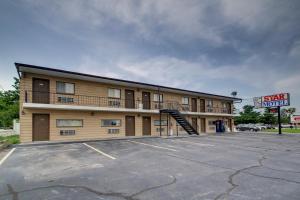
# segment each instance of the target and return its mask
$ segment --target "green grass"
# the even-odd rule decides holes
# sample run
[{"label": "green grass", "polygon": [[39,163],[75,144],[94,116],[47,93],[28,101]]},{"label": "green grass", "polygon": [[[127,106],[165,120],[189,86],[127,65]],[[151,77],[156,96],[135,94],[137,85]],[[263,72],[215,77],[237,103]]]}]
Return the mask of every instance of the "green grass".
[{"label": "green grass", "polygon": [[[299,128],[297,129],[283,128],[282,127],[282,132],[285,133],[296,133],[300,134],[300,129]],[[266,131],[268,132],[277,133],[278,133],[278,129],[267,129]]]},{"label": "green grass", "polygon": [[12,135],[10,136],[0,136],[0,143],[4,143],[8,145],[12,144],[16,144],[20,143],[19,135]]}]

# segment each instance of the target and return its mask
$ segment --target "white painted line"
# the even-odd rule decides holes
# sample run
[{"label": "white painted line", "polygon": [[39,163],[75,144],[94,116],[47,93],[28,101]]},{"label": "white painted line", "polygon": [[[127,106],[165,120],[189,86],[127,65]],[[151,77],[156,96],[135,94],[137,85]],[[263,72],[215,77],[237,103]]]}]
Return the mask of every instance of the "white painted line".
[{"label": "white painted line", "polygon": [[180,140],[177,140],[175,141],[188,143],[200,146],[212,146],[210,147],[215,146],[215,145],[201,143],[197,143],[193,142]]},{"label": "white painted line", "polygon": [[115,160],[113,159],[117,159],[116,158],[103,152],[98,149],[95,148],[85,143],[83,143],[84,145],[90,148],[103,155],[109,158]]},{"label": "white painted line", "polygon": [[0,162],[0,167],[8,157],[14,152],[16,148],[14,148],[10,150],[9,153],[7,153],[5,157],[2,158]]},{"label": "white painted line", "polygon": [[150,146],[156,148],[164,149],[172,151],[177,151],[177,150],[165,147],[158,146],[144,143],[130,140],[127,140],[130,142],[140,144],[147,146]]}]

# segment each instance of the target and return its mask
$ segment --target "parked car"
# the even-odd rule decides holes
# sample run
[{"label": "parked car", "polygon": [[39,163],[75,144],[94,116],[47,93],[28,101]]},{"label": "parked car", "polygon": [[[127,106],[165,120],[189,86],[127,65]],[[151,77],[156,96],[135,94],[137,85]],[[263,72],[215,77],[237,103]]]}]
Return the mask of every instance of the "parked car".
[{"label": "parked car", "polygon": [[266,127],[268,129],[275,129],[276,127],[276,126],[271,124],[267,124]]},{"label": "parked car", "polygon": [[294,125],[293,124],[281,124],[281,128],[292,128],[290,129],[294,128]]},{"label": "parked car", "polygon": [[267,126],[263,124],[255,124],[256,127],[259,128],[259,131],[262,131],[267,129]]},{"label": "parked car", "polygon": [[236,127],[238,129],[236,130],[243,131],[254,131],[256,132],[261,130],[261,128],[256,126],[255,124],[241,124]]}]

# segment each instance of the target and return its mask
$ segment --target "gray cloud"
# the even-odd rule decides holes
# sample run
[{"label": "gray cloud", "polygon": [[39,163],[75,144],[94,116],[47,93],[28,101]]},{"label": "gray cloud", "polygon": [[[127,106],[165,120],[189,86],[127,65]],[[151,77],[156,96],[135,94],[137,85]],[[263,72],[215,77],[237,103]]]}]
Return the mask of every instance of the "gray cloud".
[{"label": "gray cloud", "polygon": [[[240,95],[250,97],[284,91],[291,91],[293,99],[292,103],[300,109],[300,92],[297,88],[300,83],[300,69],[299,64],[300,58],[299,13],[300,5],[297,0],[282,1],[278,0],[219,0],[189,0],[185,1],[175,0],[145,1],[125,0],[121,1],[89,0],[85,1],[77,0],[70,1],[56,0],[49,1],[29,0],[20,0],[13,4],[15,9],[22,10],[22,14],[35,26],[47,30],[47,37],[63,37],[71,41],[64,41],[56,45],[74,54],[72,62],[75,69],[84,72],[173,86],[228,95],[233,90],[240,90]],[[35,63],[50,66],[62,66],[49,58],[47,63]],[[62,58],[64,64],[69,62]]]}]

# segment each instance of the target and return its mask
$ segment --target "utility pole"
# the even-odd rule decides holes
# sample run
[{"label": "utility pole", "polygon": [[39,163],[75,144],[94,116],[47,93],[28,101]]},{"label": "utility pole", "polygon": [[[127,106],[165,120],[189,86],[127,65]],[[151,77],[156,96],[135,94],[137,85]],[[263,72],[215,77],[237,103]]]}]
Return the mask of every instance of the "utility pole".
[{"label": "utility pole", "polygon": [[280,106],[277,107],[278,115],[278,125],[279,135],[283,134],[282,133],[281,126],[281,117],[280,110]]}]

